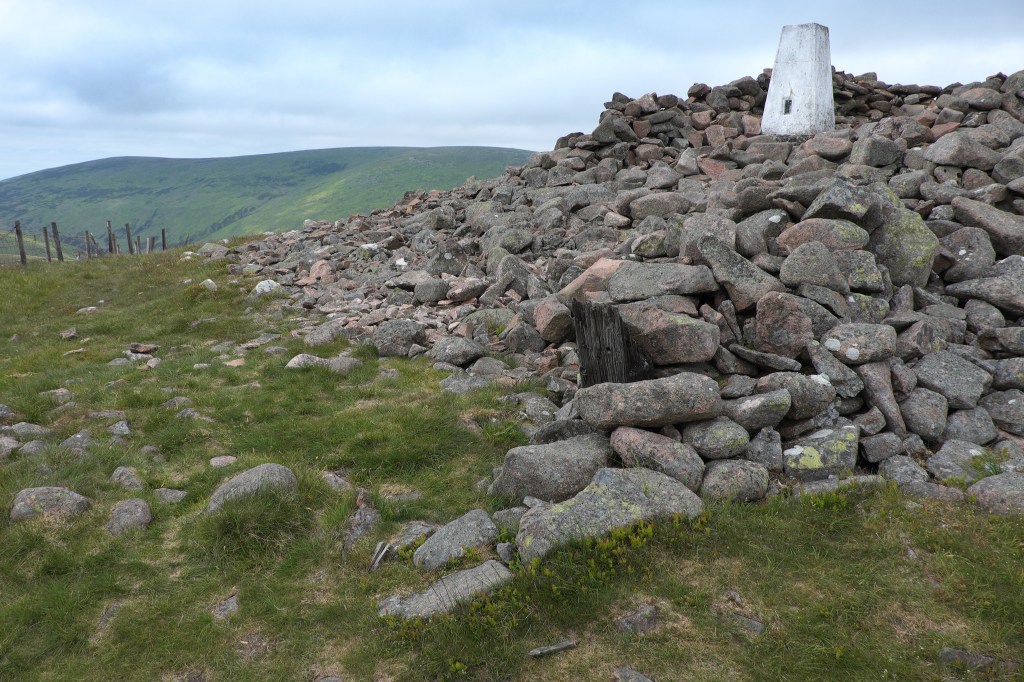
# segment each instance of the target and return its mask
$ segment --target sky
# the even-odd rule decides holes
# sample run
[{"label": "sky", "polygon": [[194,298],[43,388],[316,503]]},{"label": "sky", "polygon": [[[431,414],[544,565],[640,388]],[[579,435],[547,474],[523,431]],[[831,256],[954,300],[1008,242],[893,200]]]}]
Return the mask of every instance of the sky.
[{"label": "sky", "polygon": [[550,151],[558,137],[574,131],[591,132],[605,103],[616,90],[635,98],[648,92],[682,95],[695,81],[717,86],[772,66],[782,25],[815,22],[829,26],[833,65],[851,74],[875,71],[883,82],[946,85],[1024,69],[1024,0],[987,0],[978,11],[960,1],[932,0],[928,4],[871,0],[806,2],[653,0],[606,1],[516,0],[290,0],[286,2],[207,0],[0,0],[0,179],[73,163],[118,156],[214,157],[336,147],[479,145]]}]

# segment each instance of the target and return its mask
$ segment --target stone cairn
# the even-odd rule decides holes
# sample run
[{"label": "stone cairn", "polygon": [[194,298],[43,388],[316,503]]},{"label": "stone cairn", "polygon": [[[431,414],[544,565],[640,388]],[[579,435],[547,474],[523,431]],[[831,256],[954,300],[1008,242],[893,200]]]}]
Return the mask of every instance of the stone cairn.
[{"label": "stone cairn", "polygon": [[[491,493],[523,505],[494,516],[518,529],[515,550],[528,561],[564,541],[665,514],[699,515],[705,500],[760,500],[773,493],[831,490],[848,482],[894,481],[910,495],[957,500],[965,483],[978,502],[994,512],[1024,512],[1024,71],[946,87],[884,84],[873,74],[833,73],[836,130],[798,139],[760,135],[760,119],[770,76],[746,77],[716,88],[697,83],[683,96],[613,94],[592,133],[572,133],[495,180],[470,180],[452,191],[410,192],[392,208],[336,222],[317,222],[224,252],[234,273],[263,278],[260,286],[287,294],[286,307],[309,314],[302,332],[311,348],[339,337],[374,344],[381,356],[430,356],[448,373],[444,389],[462,393],[496,382],[509,386],[540,376],[548,398],[527,392],[509,396],[526,417],[532,444],[511,450],[489,484]],[[572,305],[582,301],[616,311],[627,333],[653,363],[649,380],[582,387]],[[397,597],[381,613],[406,613]],[[466,590],[483,589],[474,573]]]}]

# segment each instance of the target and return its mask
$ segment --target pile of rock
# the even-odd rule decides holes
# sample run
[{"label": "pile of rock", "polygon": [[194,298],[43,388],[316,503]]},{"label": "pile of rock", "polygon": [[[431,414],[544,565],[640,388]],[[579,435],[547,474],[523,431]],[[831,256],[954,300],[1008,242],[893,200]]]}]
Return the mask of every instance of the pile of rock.
[{"label": "pile of rock", "polygon": [[[763,74],[714,88],[695,84],[686,97],[613,95],[592,134],[572,133],[497,180],[469,181],[452,192],[412,192],[392,208],[334,223],[308,222],[304,229],[244,245],[227,255],[236,274],[277,281],[292,308],[327,316],[307,322],[305,342],[312,347],[340,337],[373,343],[382,356],[429,355],[452,374],[445,388],[464,392],[496,380],[514,384],[531,375],[545,378],[553,409],[536,411],[531,446],[511,450],[490,489],[508,499],[536,498],[519,529],[518,551],[528,559],[571,537],[665,513],[699,514],[701,500],[759,500],[776,489],[828,489],[848,475],[859,481],[893,480],[914,494],[958,499],[963,493],[943,482],[981,480],[968,490],[993,511],[1024,511],[1024,356],[1024,79],[1023,72],[945,87],[886,85],[871,75],[835,74],[837,130],[799,139],[760,136],[759,119],[769,77]],[[612,306],[655,367],[652,380],[581,388],[571,306],[574,299]],[[486,352],[510,355],[511,370]]]}]

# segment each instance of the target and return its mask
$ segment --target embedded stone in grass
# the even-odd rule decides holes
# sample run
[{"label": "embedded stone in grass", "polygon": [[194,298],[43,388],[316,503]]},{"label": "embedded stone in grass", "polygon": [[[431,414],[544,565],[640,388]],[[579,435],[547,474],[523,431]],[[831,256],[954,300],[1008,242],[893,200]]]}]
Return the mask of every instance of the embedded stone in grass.
[{"label": "embedded stone in grass", "polygon": [[128,490],[139,491],[143,490],[145,486],[142,480],[133,468],[122,466],[115,469],[111,477],[112,481],[119,484]]},{"label": "embedded stone in grass", "polygon": [[384,321],[374,329],[372,339],[379,355],[383,357],[394,356],[407,356],[411,347],[415,344],[423,344],[426,339],[423,325],[413,320],[398,319]]},{"label": "embedded stone in grass", "polygon": [[685,372],[670,377],[624,384],[614,383],[604,383],[581,389],[576,393],[575,404],[581,417],[590,424],[603,430],[619,426],[660,426],[712,418],[722,414],[722,403],[716,381],[704,376]]},{"label": "embedded stone in grass", "polygon": [[985,455],[985,449],[973,443],[955,440],[950,440],[943,444],[936,454],[929,458],[926,463],[927,470],[936,478],[943,481],[950,479],[961,479],[968,482],[976,480],[981,472],[973,464],[974,460]]},{"label": "embedded stone in grass", "polygon": [[491,381],[483,377],[460,373],[448,377],[439,382],[443,391],[464,396],[471,392],[483,389],[491,385]]},{"label": "embedded stone in grass", "polygon": [[209,465],[214,468],[224,468],[233,464],[237,461],[237,457],[229,455],[224,455],[220,456],[215,456],[209,460]]},{"label": "embedded stone in grass", "polygon": [[41,438],[45,438],[49,436],[53,433],[52,429],[25,422],[19,422],[10,427],[10,432],[14,433],[17,438],[23,442],[28,439]]},{"label": "embedded stone in grass", "polygon": [[168,504],[176,504],[182,501],[187,495],[187,491],[167,488],[158,488],[153,492],[159,500]]},{"label": "embedded stone in grass", "polygon": [[87,498],[64,487],[35,487],[21,490],[16,496],[10,514],[10,520],[15,521],[33,518],[38,516],[51,517],[73,517],[85,512],[91,507],[91,501]]},{"label": "embedded stone in grass", "polygon": [[783,452],[785,474],[807,481],[819,480],[853,469],[856,463],[859,441],[859,429],[855,426],[845,426],[838,429],[826,429],[815,433],[795,443]]},{"label": "embedded stone in grass", "polygon": [[273,280],[267,279],[259,282],[252,290],[250,296],[257,297],[275,294],[283,289],[282,285]]},{"label": "embedded stone in grass", "polygon": [[145,500],[137,498],[124,500],[117,503],[112,510],[110,519],[105,526],[106,530],[112,535],[117,536],[134,529],[144,529],[152,522],[152,516],[149,505]]},{"label": "embedded stone in grass", "polygon": [[975,498],[980,506],[993,513],[1000,514],[1024,514],[1024,472],[1007,472],[985,478],[969,487],[967,493]]},{"label": "embedded stone in grass", "polygon": [[622,667],[616,669],[613,674],[614,676],[615,682],[654,682],[650,678],[631,668]]},{"label": "embedded stone in grass", "polygon": [[274,463],[265,463],[241,473],[235,476],[217,488],[206,508],[206,513],[212,513],[220,510],[227,501],[249,497],[272,490],[280,490],[286,492],[295,492],[298,487],[298,482],[294,473],[288,468],[282,465]]},{"label": "embedded stone in grass", "polygon": [[0,425],[13,423],[17,417],[16,413],[8,406],[0,403]]},{"label": "embedded stone in grass", "polygon": [[20,442],[16,439],[10,436],[0,435],[0,462],[6,460],[12,452],[20,446]]},{"label": "embedded stone in grass", "polygon": [[346,375],[363,364],[359,360],[345,356],[340,356],[332,358],[324,358],[317,356],[303,353],[295,356],[286,364],[286,368],[293,369],[313,367],[323,367],[342,375]]},{"label": "embedded stone in grass", "polygon": [[900,484],[928,481],[928,472],[907,455],[895,455],[880,461],[879,466],[879,473],[884,479],[893,481]]},{"label": "embedded stone in grass", "polygon": [[589,434],[546,445],[532,445],[513,448],[506,454],[501,473],[490,486],[488,493],[517,500],[529,495],[547,501],[559,501],[569,498],[587,486],[597,470],[607,465],[612,449],[607,438],[599,434]]},{"label": "embedded stone in grass", "polygon": [[663,474],[642,468],[620,469],[605,468],[598,471],[590,485],[571,499],[552,505],[541,504],[532,508],[522,517],[516,539],[516,545],[524,562],[543,557],[554,548],[572,540],[601,536],[615,529],[628,527],[637,522],[679,514],[691,519],[703,512],[703,504],[699,497],[682,483]]},{"label": "embedded stone in grass", "polygon": [[447,613],[460,604],[470,600],[479,595],[486,594],[493,591],[513,578],[512,572],[498,561],[490,559],[481,565],[446,575],[422,592],[404,597],[394,595],[378,603],[380,617],[392,616],[407,619],[418,618],[428,618],[441,613]]},{"label": "embedded stone in grass", "polygon": [[413,556],[414,565],[424,570],[432,570],[442,567],[450,560],[462,557],[467,549],[488,545],[496,540],[498,533],[497,528],[483,509],[474,509],[461,517],[450,522],[439,529],[416,550]]},{"label": "embedded stone in grass", "polygon": [[239,611],[240,608],[237,594],[232,594],[224,600],[216,605],[211,610],[211,614],[215,620],[222,621],[226,620]]}]

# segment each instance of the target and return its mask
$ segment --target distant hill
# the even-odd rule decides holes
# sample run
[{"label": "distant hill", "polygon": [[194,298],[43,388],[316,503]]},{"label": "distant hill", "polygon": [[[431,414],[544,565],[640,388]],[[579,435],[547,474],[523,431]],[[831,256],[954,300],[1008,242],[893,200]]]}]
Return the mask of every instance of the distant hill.
[{"label": "distant hill", "polygon": [[523,164],[531,152],[521,150],[484,147],[369,147],[314,150],[225,158],[181,159],[138,157],[111,158],[50,169],[0,181],[0,230],[10,229],[18,219],[28,233],[35,233],[54,220],[71,241],[86,230],[104,236],[106,220],[111,220],[123,240],[125,223],[144,238],[166,229],[169,245],[242,234],[300,228],[305,219],[336,219],[390,205],[407,191],[418,189],[451,189],[472,176],[484,178],[499,176],[506,166]]}]

